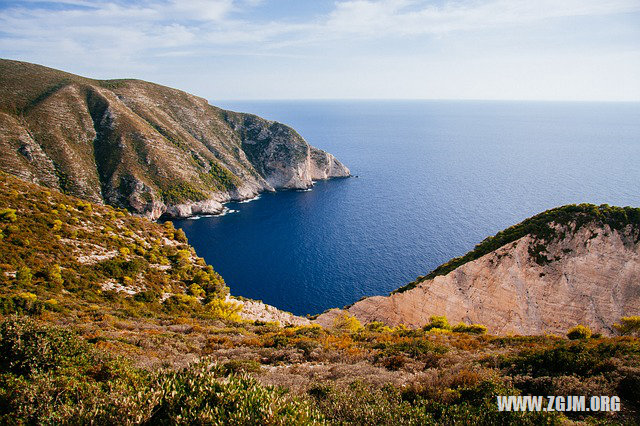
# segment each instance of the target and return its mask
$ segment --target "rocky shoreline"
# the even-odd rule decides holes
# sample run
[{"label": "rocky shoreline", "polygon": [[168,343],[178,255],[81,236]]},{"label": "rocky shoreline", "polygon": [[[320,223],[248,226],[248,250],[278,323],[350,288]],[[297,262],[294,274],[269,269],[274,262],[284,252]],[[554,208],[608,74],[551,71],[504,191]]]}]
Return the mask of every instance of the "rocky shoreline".
[{"label": "rocky shoreline", "polygon": [[221,216],[232,212],[225,205],[229,203],[247,203],[259,199],[261,195],[266,192],[277,192],[289,190],[296,191],[311,191],[316,181],[348,178],[352,177],[350,174],[346,176],[337,176],[314,180],[310,187],[302,189],[296,188],[283,188],[276,190],[264,190],[255,194],[251,194],[241,197],[231,197],[227,199],[212,198],[203,201],[189,202],[167,206],[163,204],[152,209],[144,216],[151,220],[157,220],[186,219],[196,217]]}]

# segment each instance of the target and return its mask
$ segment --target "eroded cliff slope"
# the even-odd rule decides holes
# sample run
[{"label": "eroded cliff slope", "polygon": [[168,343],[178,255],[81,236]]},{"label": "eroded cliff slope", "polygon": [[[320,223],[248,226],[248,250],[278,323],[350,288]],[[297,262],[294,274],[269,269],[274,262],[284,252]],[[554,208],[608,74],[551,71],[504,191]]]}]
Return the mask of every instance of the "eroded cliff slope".
[{"label": "eroded cliff slope", "polygon": [[[348,312],[365,322],[380,321],[393,325],[402,324],[418,328],[429,322],[430,315],[445,315],[453,322],[480,323],[486,325],[491,333],[539,334],[546,332],[564,334],[569,327],[582,323],[602,333],[610,333],[612,324],[624,316],[637,315],[640,311],[640,209],[589,205],[559,207],[543,213],[485,240],[467,255],[453,260],[391,295],[366,298],[348,308]],[[317,321],[328,324],[339,311],[334,310],[320,316]]]},{"label": "eroded cliff slope", "polygon": [[314,180],[348,176],[350,171],[332,155],[311,146],[291,127],[252,115],[223,110],[210,105],[206,100],[178,90],[138,80],[93,80],[33,64],[0,59],[0,170],[90,201],[118,206],[154,219],[164,214],[175,216],[220,212],[225,201],[250,198],[265,190],[309,188]]}]

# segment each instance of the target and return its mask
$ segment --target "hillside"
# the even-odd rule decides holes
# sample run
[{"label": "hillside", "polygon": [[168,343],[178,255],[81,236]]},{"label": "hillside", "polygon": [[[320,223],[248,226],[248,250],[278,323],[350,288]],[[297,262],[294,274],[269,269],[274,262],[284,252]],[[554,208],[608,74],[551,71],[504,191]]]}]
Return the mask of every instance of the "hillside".
[{"label": "hillside", "polygon": [[179,315],[214,318],[231,316],[272,320],[277,317],[282,323],[307,323],[306,319],[296,317],[255,301],[234,300],[220,275],[198,257],[181,230],[175,230],[170,221],[160,225],[134,216],[122,209],[96,205],[28,183],[0,171],[0,287],[0,309],[4,314],[53,312],[80,317],[98,312],[102,314],[170,318]]},{"label": "hillside", "polygon": [[[581,204],[561,207],[544,212],[488,238],[462,257],[453,259],[387,297],[378,296],[363,299],[346,310],[364,322],[381,321],[391,325],[402,324],[420,328],[434,315],[446,315],[450,320],[486,324],[492,333],[514,333],[521,334],[562,333],[575,324],[586,324],[598,332],[609,334],[613,332],[612,325],[619,317],[640,313],[640,209]],[[321,324],[330,322],[335,312],[324,313],[318,320]]]},{"label": "hillside", "polygon": [[252,115],[226,111],[210,105],[206,100],[181,91],[138,80],[94,80],[33,64],[0,59],[0,170],[90,201],[124,208],[154,219],[164,214],[176,217],[220,212],[225,201],[251,198],[260,192],[286,188],[300,189],[309,188],[314,180],[349,176],[349,170],[332,155],[311,146],[290,127]]}]

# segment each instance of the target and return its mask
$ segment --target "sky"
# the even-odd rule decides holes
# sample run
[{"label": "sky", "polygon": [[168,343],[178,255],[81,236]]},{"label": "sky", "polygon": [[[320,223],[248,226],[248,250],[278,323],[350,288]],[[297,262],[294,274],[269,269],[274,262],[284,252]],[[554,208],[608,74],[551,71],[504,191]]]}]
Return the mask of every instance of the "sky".
[{"label": "sky", "polygon": [[93,78],[138,78],[182,89],[211,100],[274,99],[448,99],[640,101],[640,0],[193,0],[96,1],[92,0],[42,1],[31,0],[13,1],[0,0],[0,57],[37,63]]}]

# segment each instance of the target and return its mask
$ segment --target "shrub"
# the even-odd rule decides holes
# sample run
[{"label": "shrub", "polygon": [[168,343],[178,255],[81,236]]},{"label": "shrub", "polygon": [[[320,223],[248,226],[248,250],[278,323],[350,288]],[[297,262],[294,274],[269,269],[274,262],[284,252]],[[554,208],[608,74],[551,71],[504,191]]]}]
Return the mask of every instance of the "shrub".
[{"label": "shrub", "polygon": [[239,314],[243,308],[241,304],[230,301],[226,301],[220,298],[216,298],[208,302],[205,307],[205,310],[210,317],[221,319],[224,319],[232,321],[240,321],[241,319]]},{"label": "shrub", "polygon": [[31,283],[33,276],[30,268],[24,266],[20,268],[19,268],[16,273],[16,279],[17,283],[21,286],[27,286],[31,285]]},{"label": "shrub", "polygon": [[52,298],[47,300],[44,303],[46,309],[52,311],[60,311],[61,309],[57,300]]},{"label": "shrub", "polygon": [[225,374],[234,374],[250,372],[254,373],[261,371],[261,364],[254,360],[240,359],[238,360],[232,360],[224,363],[223,368]]},{"label": "shrub", "polygon": [[35,294],[27,292],[23,292],[16,295],[10,296],[0,296],[0,313],[7,315],[8,314],[32,314],[36,315],[41,313],[43,308],[43,303],[37,300],[37,296]]},{"label": "shrub", "polygon": [[63,223],[61,220],[57,219],[55,220],[54,220],[51,226],[51,230],[55,232],[60,231],[62,227]]},{"label": "shrub", "polygon": [[468,325],[462,322],[461,322],[452,328],[452,331],[462,333],[475,334],[479,335],[486,334],[487,330],[486,326],[479,324],[470,324]]},{"label": "shrub", "polygon": [[205,295],[205,291],[199,285],[194,283],[189,286],[188,293],[193,296],[198,297],[202,297]]},{"label": "shrub", "polygon": [[614,324],[614,328],[622,335],[640,335],[640,316],[630,316],[621,318],[620,323]]},{"label": "shrub", "polygon": [[392,330],[382,322],[378,321],[374,321],[369,323],[368,322],[365,326],[366,331],[374,332],[389,332]]},{"label": "shrub", "polygon": [[62,275],[60,266],[57,264],[53,264],[47,269],[46,273],[46,277],[50,286],[54,288],[60,288],[64,282]]},{"label": "shrub", "polygon": [[160,295],[159,292],[152,290],[147,290],[136,293],[134,296],[134,300],[141,302],[152,303],[156,302],[160,299]]},{"label": "shrub", "polygon": [[522,351],[514,358],[507,358],[502,361],[502,367],[509,367],[511,371],[520,374],[527,374],[535,377],[569,375],[573,374],[585,377],[609,372],[615,369],[615,363],[610,358],[630,355],[636,358],[640,353],[640,346],[634,342],[600,342],[596,344],[592,341],[582,339],[574,342],[569,342],[565,340],[558,341],[553,347],[534,350],[530,349]]},{"label": "shrub", "polygon": [[224,368],[204,362],[176,372],[168,372],[160,375],[156,385],[161,394],[154,404],[152,417],[148,419],[148,424],[201,424],[224,425],[229,424],[242,425],[259,424],[304,425],[321,423],[323,419],[316,409],[306,402],[289,396],[281,390],[260,385],[255,379],[232,375],[224,380],[220,380],[225,372]]},{"label": "shrub", "polygon": [[188,264],[191,257],[191,252],[188,250],[183,250],[179,250],[178,251],[175,257],[175,261],[180,265],[184,265]]},{"label": "shrub", "polygon": [[91,214],[92,212],[92,207],[91,203],[87,202],[79,201],[78,203],[77,201],[76,208],[80,211],[82,211],[86,213]]},{"label": "shrub", "polygon": [[423,327],[423,330],[428,331],[433,329],[450,330],[452,329],[446,317],[447,316],[430,316],[430,322]]},{"label": "shrub", "polygon": [[171,184],[166,188],[161,190],[160,193],[165,203],[170,204],[177,204],[186,200],[197,201],[202,201],[207,199],[207,195],[195,186],[187,183]]},{"label": "shrub", "polygon": [[84,363],[87,359],[88,349],[87,345],[75,337],[75,334],[65,329],[41,325],[32,320],[25,318],[7,320],[0,324],[0,372],[5,373],[10,372],[14,374],[25,375],[55,370],[79,363]]},{"label": "shrub", "polygon": [[193,296],[182,294],[175,294],[170,297],[164,301],[163,305],[166,311],[175,313],[184,312],[193,312],[199,310],[202,306],[198,300],[198,299]]},{"label": "shrub", "polygon": [[3,222],[13,222],[17,221],[16,209],[6,208],[4,209],[0,209],[0,221]]},{"label": "shrub", "polygon": [[334,318],[333,324],[333,328],[340,331],[352,333],[362,329],[362,325],[358,319],[352,316],[345,312],[342,312]]},{"label": "shrub", "polygon": [[0,424],[117,424],[139,422],[149,415],[147,409],[153,390],[144,384],[143,375],[136,372],[120,360],[115,362],[99,353],[90,345],[71,332],[61,328],[42,325],[24,318],[7,320],[0,325]]},{"label": "shrub", "polygon": [[571,340],[584,339],[588,339],[592,335],[591,329],[587,326],[577,325],[568,330],[567,337]]},{"label": "shrub", "polygon": [[174,234],[174,240],[175,240],[182,243],[188,243],[188,241],[186,235],[182,229],[177,229]]}]

